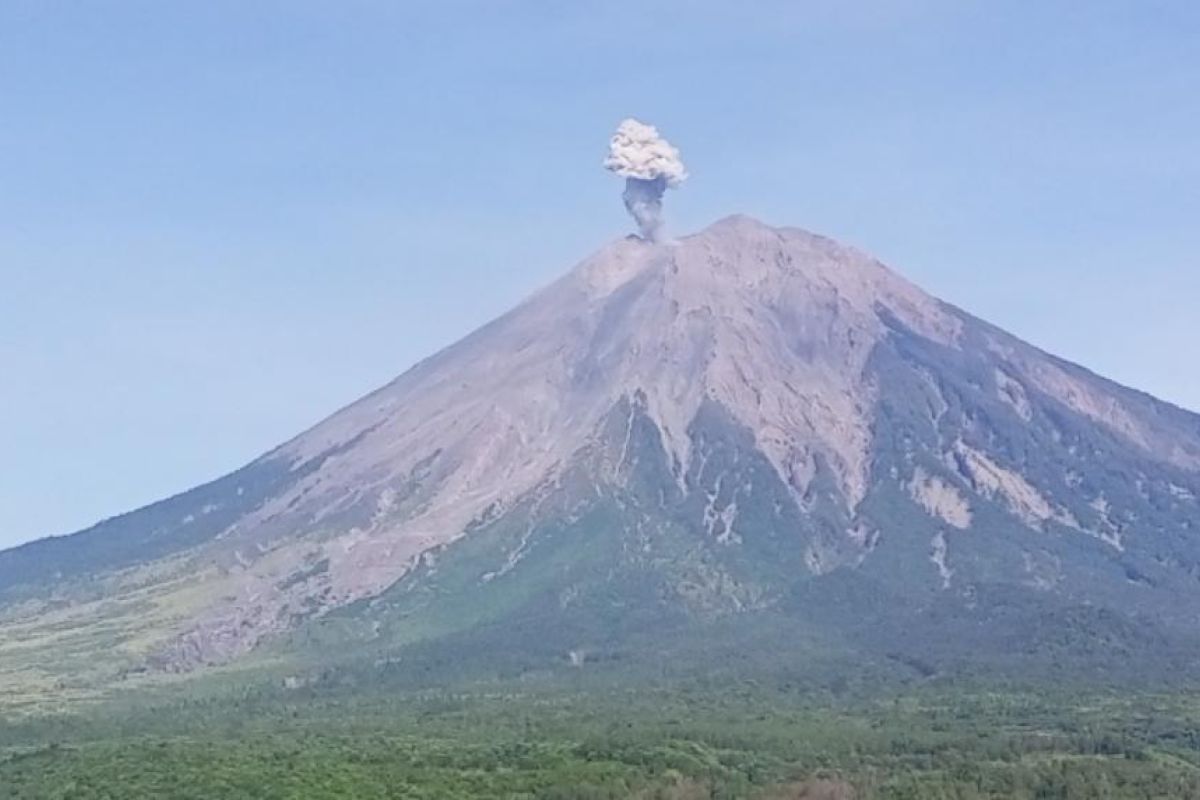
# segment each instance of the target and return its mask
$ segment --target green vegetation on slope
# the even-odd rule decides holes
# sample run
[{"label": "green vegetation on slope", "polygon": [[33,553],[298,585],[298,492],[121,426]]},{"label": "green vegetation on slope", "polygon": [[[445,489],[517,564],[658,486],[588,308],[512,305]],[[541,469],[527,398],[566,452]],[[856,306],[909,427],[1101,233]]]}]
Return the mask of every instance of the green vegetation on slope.
[{"label": "green vegetation on slope", "polygon": [[837,698],[755,680],[717,686],[699,682],[665,688],[614,689],[592,684],[580,673],[578,681],[536,685],[479,685],[466,691],[410,692],[387,687],[246,689],[145,703],[145,695],[71,717],[34,717],[0,726],[0,796],[17,800],[52,798],[524,798],[889,798],[1192,798],[1200,796],[1200,703],[1183,695],[1133,695],[1098,691],[1059,694],[925,688],[901,696]]}]

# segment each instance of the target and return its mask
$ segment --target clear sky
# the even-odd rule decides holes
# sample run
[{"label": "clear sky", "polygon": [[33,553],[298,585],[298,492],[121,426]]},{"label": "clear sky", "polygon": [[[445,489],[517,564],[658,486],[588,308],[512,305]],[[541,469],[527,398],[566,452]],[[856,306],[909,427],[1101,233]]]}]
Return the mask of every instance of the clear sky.
[{"label": "clear sky", "polygon": [[653,123],[681,149],[693,177],[666,200],[669,226],[682,234],[735,211],[832,235],[870,251],[937,295],[1102,374],[1200,410],[1200,7],[1195,0],[773,2],[453,1],[206,2],[3,0],[0,20],[0,546],[74,529],[194,485],[241,465],[501,312],[631,225],[620,204],[621,182],[600,168],[608,136],[620,118],[633,114]]}]

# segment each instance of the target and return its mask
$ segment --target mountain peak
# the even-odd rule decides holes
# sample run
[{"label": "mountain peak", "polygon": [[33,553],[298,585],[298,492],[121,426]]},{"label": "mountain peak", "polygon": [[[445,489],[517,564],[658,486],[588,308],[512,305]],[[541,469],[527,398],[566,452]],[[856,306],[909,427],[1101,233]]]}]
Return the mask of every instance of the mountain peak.
[{"label": "mountain peak", "polygon": [[[692,465],[694,420],[710,404],[748,433],[782,483],[800,499],[820,475],[847,509],[856,508],[868,489],[874,386],[865,368],[876,345],[888,332],[882,314],[940,342],[952,342],[960,322],[940,304],[858,251],[796,229],[775,229],[747,216],[732,216],[677,242],[653,243],[627,238],[612,243],[509,313],[290,442],[275,455],[297,466],[321,459],[321,465],[226,534],[239,551],[272,547],[264,531],[318,530],[331,515],[358,513],[366,522],[320,549],[331,587],[325,601],[339,603],[375,594],[398,579],[422,553],[456,540],[480,517],[503,515],[562,478],[578,454],[593,446],[609,414],[634,398],[659,439],[678,482]],[[273,573],[247,591],[261,592],[280,576]],[[420,482],[419,500],[403,499],[413,481]]]},{"label": "mountain peak", "polygon": [[[906,597],[979,583],[999,569],[1009,582],[1064,587],[1088,596],[1086,569],[1072,578],[1063,567],[1078,547],[1110,566],[1142,547],[1188,565],[1200,560],[1180,525],[1200,525],[1200,424],[1195,417],[1066,364],[939,301],[869,256],[825,237],[736,214],[672,242],[614,241],[506,314],[231,476],[74,537],[0,555],[0,587],[31,579],[29,565],[56,563],[45,552],[99,552],[110,569],[127,568],[148,552],[209,588],[186,593],[185,621],[172,624],[160,660],[176,669],[231,658],[295,624],[430,578],[442,558],[493,542],[499,562],[463,570],[473,591],[515,571],[541,530],[608,536],[626,557],[658,559],[659,533],[689,554],[687,586],[702,585],[705,607],[756,608],[779,600],[783,579],[719,571],[740,543],[760,542],[793,582],[846,569],[881,570],[891,557],[919,576],[920,591],[890,587]],[[1147,519],[1165,539],[1137,540]],[[1052,553],[1029,536],[1061,536]],[[113,530],[124,532],[123,549],[105,548]],[[616,521],[579,529],[591,513]],[[987,546],[1002,552],[1003,567],[988,562]],[[1138,566],[1139,574],[1165,569],[1162,561]],[[82,557],[71,562],[79,572],[96,568]]]}]

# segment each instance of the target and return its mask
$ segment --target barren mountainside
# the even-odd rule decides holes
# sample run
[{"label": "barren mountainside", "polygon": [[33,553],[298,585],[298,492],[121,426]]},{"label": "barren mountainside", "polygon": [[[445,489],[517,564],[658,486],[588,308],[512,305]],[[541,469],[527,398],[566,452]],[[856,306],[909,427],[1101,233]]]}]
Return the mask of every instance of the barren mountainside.
[{"label": "barren mountainside", "polygon": [[983,660],[993,669],[1051,668],[1068,656],[1101,670],[1148,651],[1167,673],[1191,665],[1200,605],[1200,417],[1061,361],[927,294],[863,253],[801,230],[733,216],[676,242],[652,244],[633,238],[615,241],[510,312],[236,473],[72,536],[44,540],[0,553],[0,686],[20,700],[57,683],[84,693],[114,681],[246,659],[330,659],[359,651],[390,656],[437,642],[494,654],[513,651],[532,666],[644,655],[686,629],[758,631],[782,661],[815,652],[861,660],[876,658],[925,673]]}]

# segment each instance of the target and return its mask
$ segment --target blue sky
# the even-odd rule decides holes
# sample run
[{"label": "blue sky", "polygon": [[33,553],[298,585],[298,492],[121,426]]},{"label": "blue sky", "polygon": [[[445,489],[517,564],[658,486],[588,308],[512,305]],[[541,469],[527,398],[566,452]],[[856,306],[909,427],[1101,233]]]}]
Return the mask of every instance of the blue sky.
[{"label": "blue sky", "polygon": [[1200,410],[1200,101],[1200,2],[884,0],[857,2],[353,2],[70,2],[6,0],[0,14],[0,546],[71,530],[188,487],[241,465],[481,324],[630,226],[620,203],[621,184],[599,166],[611,128],[627,114],[655,123],[681,150],[693,177],[666,200],[670,229],[686,233],[732,211],[830,234],[872,252],[929,290],[1047,349],[1185,406]]}]

